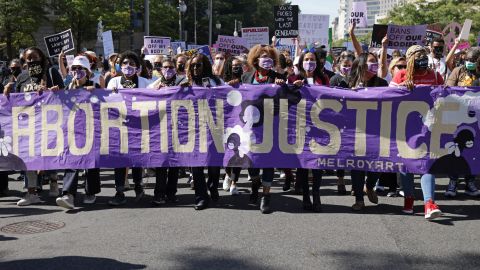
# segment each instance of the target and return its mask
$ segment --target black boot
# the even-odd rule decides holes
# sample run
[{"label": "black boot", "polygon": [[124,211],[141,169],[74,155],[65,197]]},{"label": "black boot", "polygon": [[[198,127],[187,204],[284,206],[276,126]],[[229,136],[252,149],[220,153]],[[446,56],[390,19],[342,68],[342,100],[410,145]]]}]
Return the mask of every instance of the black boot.
[{"label": "black boot", "polygon": [[308,191],[304,191],[303,194],[303,209],[306,210],[310,211],[313,210],[313,206],[311,201],[310,198],[309,193]]},{"label": "black boot", "polygon": [[322,210],[321,206],[320,193],[317,189],[317,191],[313,190],[315,191],[312,191],[313,201],[313,211],[318,213],[319,212],[323,211]]},{"label": "black boot", "polygon": [[259,196],[258,191],[260,187],[261,183],[259,178],[254,178],[256,179],[252,179],[252,187],[251,185],[252,192],[250,196],[250,201],[249,199],[250,204],[256,204]]},{"label": "black boot", "polygon": [[290,178],[292,177],[287,176],[286,177],[283,187],[283,191],[285,191],[285,192],[290,190],[291,186],[292,179]]},{"label": "black boot", "polygon": [[261,200],[260,209],[263,214],[267,214],[271,213],[270,202],[270,194],[264,194]]}]

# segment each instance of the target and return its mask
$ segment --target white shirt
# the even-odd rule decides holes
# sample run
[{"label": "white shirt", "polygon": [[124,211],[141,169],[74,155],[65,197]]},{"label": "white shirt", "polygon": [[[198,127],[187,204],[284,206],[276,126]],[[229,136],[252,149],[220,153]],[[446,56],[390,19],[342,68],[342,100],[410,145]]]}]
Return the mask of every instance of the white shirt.
[{"label": "white shirt", "polygon": [[431,68],[439,73],[443,76],[447,73],[446,59],[443,57],[440,59],[435,58],[430,55],[428,55],[429,65]]},{"label": "white shirt", "polygon": [[[107,86],[107,89],[125,89],[121,84],[121,76],[111,78]],[[147,79],[143,77],[138,77],[138,88],[147,88],[150,83],[151,82]]]}]

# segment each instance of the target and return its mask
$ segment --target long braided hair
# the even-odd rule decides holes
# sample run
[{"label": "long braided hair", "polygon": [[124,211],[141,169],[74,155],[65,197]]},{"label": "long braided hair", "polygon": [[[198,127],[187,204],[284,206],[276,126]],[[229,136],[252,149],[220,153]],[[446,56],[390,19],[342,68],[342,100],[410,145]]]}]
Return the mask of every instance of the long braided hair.
[{"label": "long braided hair", "polygon": [[406,80],[409,81],[414,81],[415,66],[415,61],[416,59],[427,55],[427,53],[426,49],[422,46],[418,45],[415,45],[410,47],[407,51],[406,55],[407,61],[406,76]]}]

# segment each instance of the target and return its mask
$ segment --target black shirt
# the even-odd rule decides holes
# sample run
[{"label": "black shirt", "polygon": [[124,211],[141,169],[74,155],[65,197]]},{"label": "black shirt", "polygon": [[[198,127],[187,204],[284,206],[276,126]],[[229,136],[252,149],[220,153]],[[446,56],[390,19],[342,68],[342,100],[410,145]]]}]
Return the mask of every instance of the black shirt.
[{"label": "black shirt", "polygon": [[[63,80],[60,74],[57,69],[56,69],[52,67],[48,69],[47,69],[46,73],[47,79],[47,88],[50,88],[56,85],[57,86],[61,89],[65,88]],[[32,84],[32,79],[29,75],[28,71],[23,71],[17,78],[17,84],[16,82],[15,92],[19,93],[20,92],[28,92],[27,88]]]}]

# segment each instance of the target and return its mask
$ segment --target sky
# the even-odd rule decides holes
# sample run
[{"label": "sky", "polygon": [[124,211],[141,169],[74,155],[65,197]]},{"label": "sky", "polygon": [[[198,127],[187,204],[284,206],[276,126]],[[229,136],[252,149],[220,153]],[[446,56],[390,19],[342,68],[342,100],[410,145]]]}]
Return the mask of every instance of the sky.
[{"label": "sky", "polygon": [[292,3],[292,5],[298,5],[302,13],[307,14],[326,14],[330,15],[330,25],[334,18],[338,16],[339,0],[290,0]]}]

